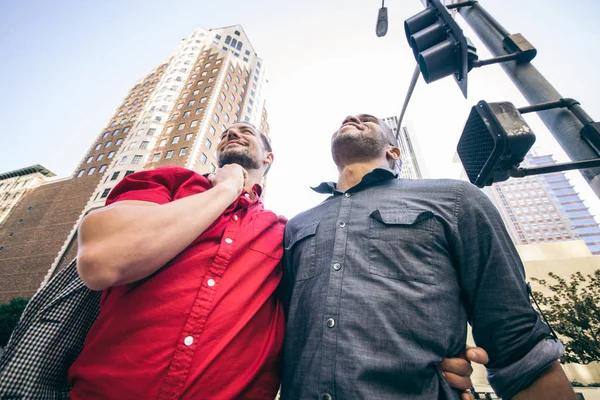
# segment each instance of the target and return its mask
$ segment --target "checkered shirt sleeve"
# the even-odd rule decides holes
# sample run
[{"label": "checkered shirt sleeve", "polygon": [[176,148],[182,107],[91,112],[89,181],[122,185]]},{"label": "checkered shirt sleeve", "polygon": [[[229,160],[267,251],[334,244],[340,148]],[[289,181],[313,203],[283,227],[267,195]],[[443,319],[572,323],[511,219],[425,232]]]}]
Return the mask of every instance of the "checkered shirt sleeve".
[{"label": "checkered shirt sleeve", "polygon": [[100,292],[91,291],[83,283],[77,273],[75,259],[68,266],[64,268],[32,297],[11,336],[0,361],[0,399],[42,399],[46,400],[67,399],[70,388],[66,380],[68,369],[81,352],[87,332],[96,319],[99,309]]}]

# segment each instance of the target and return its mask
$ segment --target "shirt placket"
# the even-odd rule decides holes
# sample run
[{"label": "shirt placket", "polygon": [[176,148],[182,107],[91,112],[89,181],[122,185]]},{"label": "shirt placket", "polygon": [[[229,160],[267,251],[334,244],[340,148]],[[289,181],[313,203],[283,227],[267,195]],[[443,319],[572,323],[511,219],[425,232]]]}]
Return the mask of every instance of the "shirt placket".
[{"label": "shirt placket", "polygon": [[341,195],[340,204],[340,208],[336,222],[333,252],[331,262],[329,266],[329,280],[327,290],[326,305],[322,323],[324,324],[323,342],[321,347],[322,351],[321,378],[321,389],[320,398],[323,400],[330,400],[335,397],[335,379],[336,347],[338,332],[340,328],[340,318],[339,311],[341,298],[342,280],[345,268],[344,264],[348,235],[350,217],[352,193],[348,192]]},{"label": "shirt placket", "polygon": [[158,399],[163,400],[180,398],[184,389],[194,354],[197,349],[197,344],[204,329],[208,314],[212,311],[214,298],[221,279],[236,249],[236,242],[241,224],[243,210],[237,209],[230,218],[223,234],[216,256],[207,273],[203,278],[201,285],[183,330],[179,338],[173,358],[161,387]]}]

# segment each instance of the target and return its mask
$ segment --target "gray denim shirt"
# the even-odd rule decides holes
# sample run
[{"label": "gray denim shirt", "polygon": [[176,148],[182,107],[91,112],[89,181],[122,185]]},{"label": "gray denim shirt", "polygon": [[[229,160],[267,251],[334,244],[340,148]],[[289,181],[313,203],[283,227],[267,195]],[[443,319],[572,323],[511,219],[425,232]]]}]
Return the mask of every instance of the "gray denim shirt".
[{"label": "gray denim shirt", "polygon": [[402,180],[392,170],[377,168],[365,176],[360,183],[345,192],[337,191],[334,183],[323,183],[314,190],[332,194],[324,202],[290,220],[285,231],[284,274],[281,291],[287,318],[282,395],[286,399],[458,399],[460,394],[449,387],[437,366],[444,358],[461,356],[465,349],[467,321],[472,324],[475,342],[489,353],[488,367],[490,382],[499,395],[508,398],[530,383],[540,371],[559,357],[562,347],[558,341],[548,340],[549,330],[541,321],[529,302],[523,266],[497,211],[484,194],[469,183],[451,180]]}]

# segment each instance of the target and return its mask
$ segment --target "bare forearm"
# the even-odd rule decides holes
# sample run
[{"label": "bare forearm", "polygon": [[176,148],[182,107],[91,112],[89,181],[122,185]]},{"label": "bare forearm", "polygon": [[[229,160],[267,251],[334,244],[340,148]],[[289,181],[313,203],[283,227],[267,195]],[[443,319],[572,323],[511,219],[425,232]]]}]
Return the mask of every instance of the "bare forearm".
[{"label": "bare forearm", "polygon": [[546,399],[550,400],[554,399],[567,400],[571,399],[575,400],[575,395],[571,385],[568,380],[558,361],[557,361],[543,371],[532,384],[514,396],[512,400],[529,400]]},{"label": "bare forearm", "polygon": [[79,271],[82,278],[89,287],[99,290],[108,287],[133,282],[148,276],[162,267],[188,246],[218,218],[221,213],[235,200],[237,194],[229,188],[217,186],[205,192],[184,198],[162,205],[115,204],[95,212],[84,219],[79,230]]}]

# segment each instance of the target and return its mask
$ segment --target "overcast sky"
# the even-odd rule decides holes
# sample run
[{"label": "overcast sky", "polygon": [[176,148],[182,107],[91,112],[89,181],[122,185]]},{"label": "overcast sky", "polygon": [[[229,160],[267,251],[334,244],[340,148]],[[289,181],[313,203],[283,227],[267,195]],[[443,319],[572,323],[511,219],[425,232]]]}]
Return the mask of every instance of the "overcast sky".
[{"label": "overcast sky", "polygon": [[[259,56],[265,59],[268,77],[267,106],[276,156],[269,183],[267,206],[289,217],[321,200],[322,196],[311,193],[309,186],[324,180],[336,180],[337,174],[329,152],[330,136],[346,115],[366,112],[383,117],[399,114],[415,63],[404,34],[403,21],[423,9],[420,0],[386,0],[389,16],[388,36],[378,39],[374,32],[379,0],[279,1],[242,0],[216,1],[54,1],[3,0],[0,4],[0,117],[3,122],[0,149],[0,173],[40,163],[62,177],[69,176],[135,81],[163,62],[174,52],[180,39],[190,34],[196,27],[215,28],[239,23],[243,26]],[[600,29],[597,19],[600,3],[593,0],[483,0],[479,2],[512,33],[522,33],[539,51],[533,63],[564,96],[577,99],[593,118],[600,119],[600,78],[598,74]],[[522,107],[526,102],[497,65],[473,70],[469,75],[469,99],[464,99],[452,77],[427,85],[420,79],[406,116],[414,128],[432,177],[456,177],[451,164],[457,142],[470,109],[478,100],[510,101]],[[526,116],[541,143],[560,160],[565,160],[538,118]],[[477,47],[481,59],[490,56],[459,16],[458,21]],[[578,186],[598,214],[598,201],[584,185]]]}]

